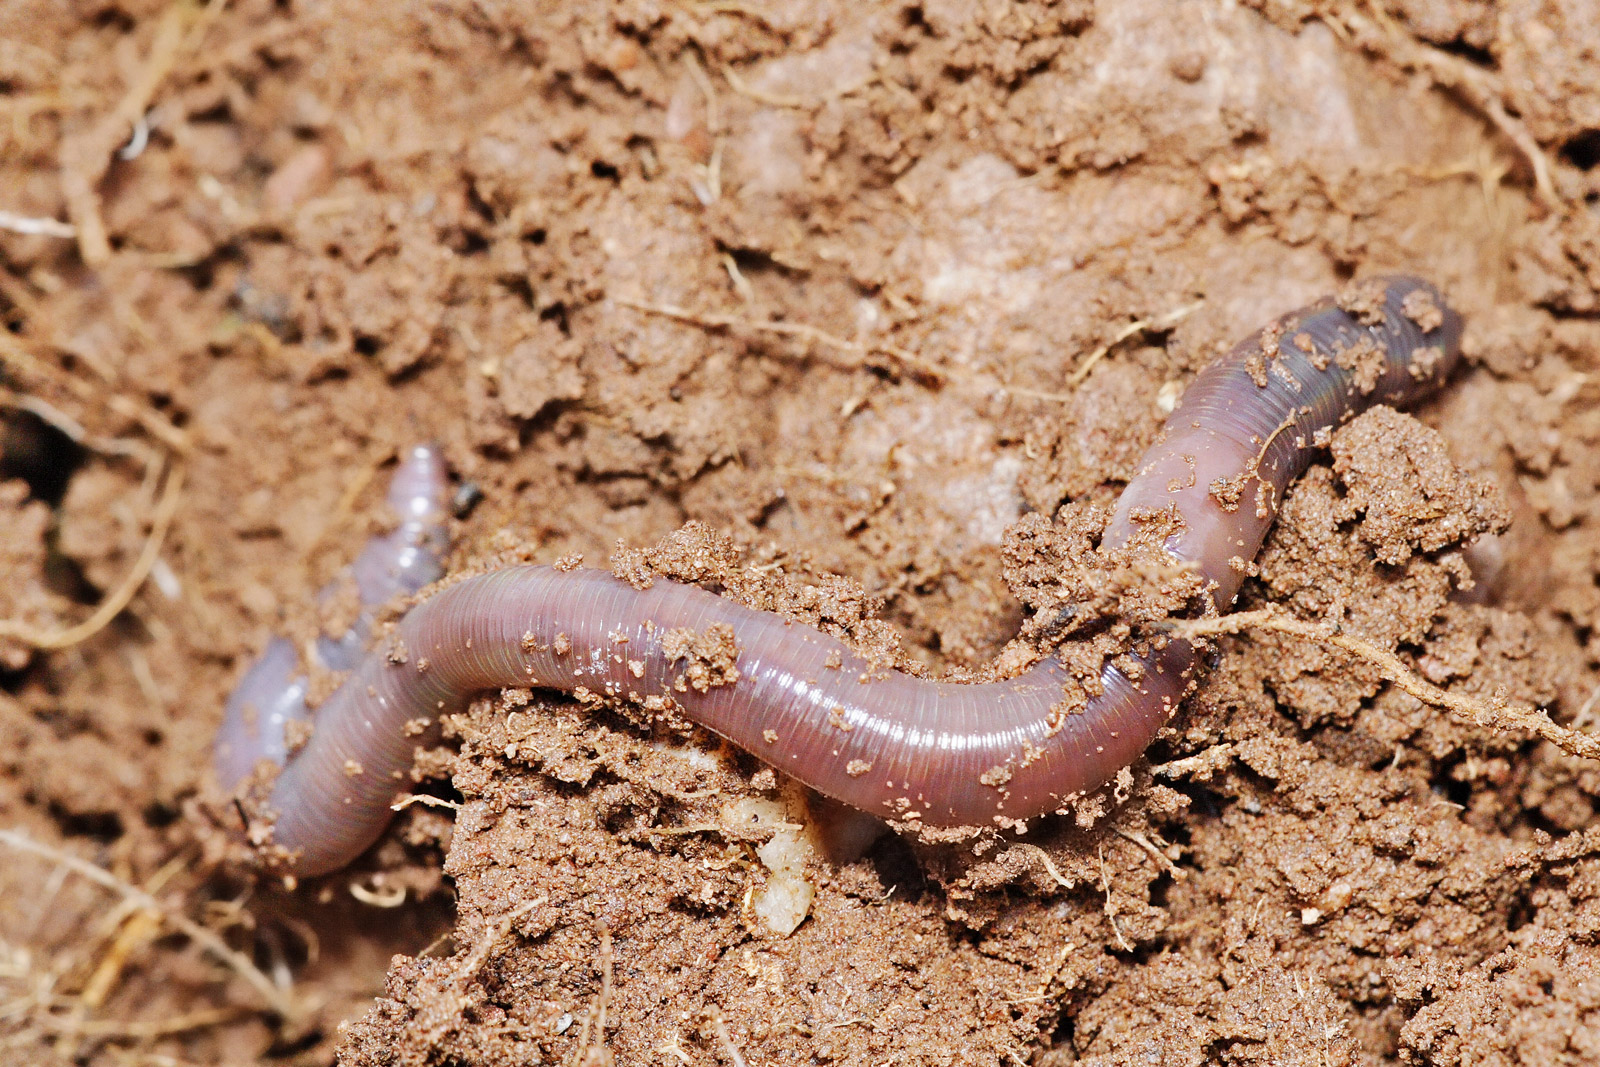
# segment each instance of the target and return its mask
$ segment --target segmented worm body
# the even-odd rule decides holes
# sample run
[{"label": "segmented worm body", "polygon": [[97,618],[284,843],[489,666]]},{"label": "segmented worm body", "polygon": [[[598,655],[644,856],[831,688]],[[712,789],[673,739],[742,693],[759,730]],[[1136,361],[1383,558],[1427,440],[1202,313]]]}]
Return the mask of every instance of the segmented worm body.
[{"label": "segmented worm body", "polygon": [[[660,579],[642,590],[599,571],[517,566],[461,581],[414,608],[398,624],[386,653],[368,655],[317,714],[313,739],[288,762],[272,790],[276,843],[297,853],[300,874],[332,871],[356,856],[381,833],[412,759],[416,732],[486,688],[529,686],[675,706],[694,720],[817,790],[863,810],[935,825],[979,825],[1040,815],[1105,782],[1139,756],[1182,699],[1199,655],[1189,643],[1174,641],[1140,659],[1136,669],[1102,668],[1101,689],[1077,714],[1061,713],[1067,670],[1051,658],[1002,683],[960,684],[914,678],[874,666],[842,642],[805,625],[735,604],[700,589]],[[1119,500],[1102,542],[1109,549],[1127,544],[1139,524],[1153,516],[1178,522],[1165,547],[1199,574],[1219,607],[1230,605],[1290,482],[1303,471],[1331,428],[1376,402],[1406,403],[1436,388],[1456,361],[1461,323],[1430,285],[1411,277],[1373,279],[1274,322],[1197,375]],[[729,637],[737,646],[736,670],[720,677],[693,661],[694,636]]]},{"label": "segmented worm body", "polygon": [[[403,455],[389,486],[387,501],[396,522],[394,530],[370,540],[344,574],[318,595],[325,598],[336,594],[345,580],[353,580],[361,609],[348,631],[336,637],[322,634],[313,653],[321,667],[337,672],[355,669],[365,655],[376,609],[397,596],[414,594],[441,576],[448,543],[447,511],[448,475],[441,451],[435,445],[417,445]],[[295,646],[286,638],[276,636],[236,686],[225,706],[224,719],[214,745],[214,762],[221,784],[231,791],[264,759],[281,766],[286,759],[295,724],[309,722],[309,679],[300,671]]]}]

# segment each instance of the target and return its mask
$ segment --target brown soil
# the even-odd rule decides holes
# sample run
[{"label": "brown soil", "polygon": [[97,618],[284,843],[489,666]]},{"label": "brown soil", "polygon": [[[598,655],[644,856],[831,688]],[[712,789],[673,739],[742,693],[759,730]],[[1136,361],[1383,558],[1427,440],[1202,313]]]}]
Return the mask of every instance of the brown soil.
[{"label": "brown soil", "polygon": [[[309,632],[313,596],[378,524],[385,467],[404,443],[435,438],[482,500],[458,522],[455,566],[581,555],[603,567],[621,541],[624,573],[680,573],[812,620],[917,670],[976,671],[1071,583],[1050,566],[1080,553],[1185,378],[1226,344],[1357,274],[1398,268],[1436,279],[1470,318],[1467,369],[1416,417],[1381,413],[1351,426],[1293,492],[1244,600],[1357,632],[1454,693],[1548,705],[1559,722],[1594,730],[1600,668],[1600,307],[1600,22],[1580,0],[1184,3],[1024,0],[381,4],[22,0],[0,16],[0,373],[3,572],[0,704],[0,1062],[379,1064],[1574,1064],[1600,1061],[1600,768],[1535,740],[1426,708],[1368,665],[1289,633],[1225,637],[1209,679],[1129,777],[1069,818],[955,844],[884,837],[859,858],[808,861],[809,918],[786,938],[753,922],[750,899],[778,875],[756,850],[784,824],[728,820],[729,798],[782,797],[784,784],[747,756],[703,757],[708,738],[535,692],[482,700],[422,762],[447,806],[412,805],[360,868],[292,891],[206,858],[229,809],[206,801],[208,748],[226,692],[271,632]],[[47,640],[126,588],[132,599],[110,623]],[[180,928],[186,918],[239,950],[227,966]],[[155,896],[127,898],[29,841]],[[1498,543],[1460,550],[1505,509],[1515,521]]]}]

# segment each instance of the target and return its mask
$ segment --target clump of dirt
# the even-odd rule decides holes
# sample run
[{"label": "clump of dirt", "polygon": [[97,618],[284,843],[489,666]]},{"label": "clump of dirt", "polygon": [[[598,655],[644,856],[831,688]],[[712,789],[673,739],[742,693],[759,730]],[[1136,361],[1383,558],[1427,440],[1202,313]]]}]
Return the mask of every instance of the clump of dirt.
[{"label": "clump of dirt", "polygon": [[[0,522],[4,523],[5,567],[26,580],[7,585],[0,595],[0,609],[16,628],[43,634],[52,632],[60,626],[62,604],[53,596],[45,580],[48,555],[46,536],[51,519],[49,506],[42,501],[30,500],[29,486],[19,479],[0,483]],[[7,634],[0,642],[0,664],[8,671],[22,671],[32,660],[32,645]]]},{"label": "clump of dirt", "polygon": [[[901,670],[974,679],[1015,670],[1041,646],[1142,635],[1191,595],[1135,561],[1089,571],[1098,524],[1192,372],[1263,322],[1369,273],[1402,270],[1434,279],[1466,315],[1468,367],[1413,417],[1377,410],[1335,435],[1331,457],[1294,487],[1242,600],[1357,634],[1457,695],[1547,705],[1561,722],[1593,732],[1600,648],[1599,214],[1592,26],[1570,2],[1415,0],[1210,6],[1131,2],[452,5],[113,2],[92,9],[19,4],[0,12],[0,528],[0,732],[0,820],[1,882],[0,1043],[31,1062],[505,1063],[557,1058],[590,1062],[1546,1064],[1600,1056],[1600,1006],[1593,989],[1600,768],[1539,741],[1425,707],[1371,664],[1289,633],[1218,638],[1206,680],[1144,758],[1069,817],[944,843],[852,830],[853,847],[770,865],[761,851],[792,819],[845,826],[839,812],[799,809],[781,776],[683,723],[516,691],[479,700],[418,763],[424,793],[356,869],[293,889],[200,859],[203,840],[238,830],[231,807],[202,805],[211,737],[227,690],[271,633],[315,634],[321,589],[376,527],[387,464],[410,441],[439,440],[462,486],[453,570],[582,557],[638,581],[671,576],[830,631]],[[786,937],[763,925],[755,902],[782,877],[811,886],[805,920]],[[132,580],[126,608],[49,646]],[[184,919],[217,933],[232,956],[179,933]],[[729,816],[757,803],[787,815],[755,825]]]}]

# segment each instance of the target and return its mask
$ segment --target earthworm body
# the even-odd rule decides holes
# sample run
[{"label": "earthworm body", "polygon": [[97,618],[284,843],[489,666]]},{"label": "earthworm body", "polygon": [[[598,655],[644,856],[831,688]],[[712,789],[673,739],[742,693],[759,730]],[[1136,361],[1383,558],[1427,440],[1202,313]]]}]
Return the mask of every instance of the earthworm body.
[{"label": "earthworm body", "polygon": [[[444,458],[435,445],[418,445],[403,454],[386,497],[397,523],[391,533],[371,539],[345,573],[319,595],[335,596],[344,580],[353,580],[361,609],[348,630],[339,637],[319,636],[313,654],[319,665],[329,671],[353,671],[365,656],[376,609],[397,596],[414,594],[443,575],[443,557],[448,548],[447,500],[448,484]],[[297,673],[298,659],[294,645],[286,638],[275,636],[231,693],[214,747],[214,763],[220,780],[231,790],[264,759],[281,766],[286,760],[297,724],[309,723],[308,678]]]},{"label": "earthworm body", "polygon": [[[457,582],[415,607],[398,622],[385,648],[367,655],[317,712],[311,740],[286,761],[270,793],[275,843],[296,856],[295,872],[312,876],[347,864],[379,836],[403,787],[420,731],[486,688],[541,687],[679,707],[683,714],[813,788],[865,811],[940,826],[993,824],[1057,810],[1073,795],[1099,787],[1141,754],[1184,696],[1200,653],[1178,639],[1139,657],[1136,669],[1101,668],[1100,689],[1077,714],[1060,712],[1068,670],[1052,658],[1005,682],[960,685],[887,672],[817,629],[732,603],[702,589],[662,579],[642,590],[601,571],[518,566]],[[1436,389],[1457,361],[1461,322],[1430,284],[1407,276],[1370,279],[1273,322],[1196,376],[1114,508],[1101,547],[1120,548],[1152,516],[1174,524],[1164,547],[1201,577],[1219,609],[1229,607],[1291,481],[1302,472],[1331,429],[1376,403],[1407,403]],[[436,575],[444,482],[438,453],[423,447],[402,462],[390,500],[411,523],[372,548],[372,598],[357,566],[364,603],[375,604]],[[231,788],[261,759],[284,762],[283,721],[304,715],[304,686],[292,681],[292,649],[276,641],[232,697],[217,748],[218,776]],[[737,676],[708,682],[685,660],[685,637],[716,629],[735,636]],[[350,667],[353,637],[318,646],[326,666]]]}]

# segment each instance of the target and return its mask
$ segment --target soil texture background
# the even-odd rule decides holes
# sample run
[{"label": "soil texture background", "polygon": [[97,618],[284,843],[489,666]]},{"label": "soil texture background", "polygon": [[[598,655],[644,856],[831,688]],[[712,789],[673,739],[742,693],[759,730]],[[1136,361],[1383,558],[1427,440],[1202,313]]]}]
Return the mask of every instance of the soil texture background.
[{"label": "soil texture background", "polygon": [[[977,677],[1020,647],[1193,371],[1269,319],[1366,274],[1402,270],[1435,280],[1467,317],[1466,367],[1424,408],[1358,419],[1292,491],[1240,603],[1343,626],[1454,694],[1546,708],[1567,727],[1600,732],[1600,18],[1590,0],[887,0],[358,3],[354,0],[12,0],[0,4],[0,1018],[0,1062],[33,1064],[666,1065],[1600,1064],[1600,768],[1531,736],[1422,705],[1369,663],[1292,634],[1222,637],[1208,678],[1129,775],[1067,815],[968,841],[841,840],[860,826],[700,732],[542,693],[486,694],[418,764],[420,802],[353,869],[292,888],[229,858],[234,812],[208,778],[209,747],[227,693],[271,633],[314,634],[317,592],[383,523],[382,488],[404,445],[440,441],[459,485],[452,569],[564,558],[693,580],[817,624],[914,671]],[[784,879],[807,888],[803,923],[775,931],[758,907]],[[828,848],[772,858],[800,826],[831,828]]]}]

